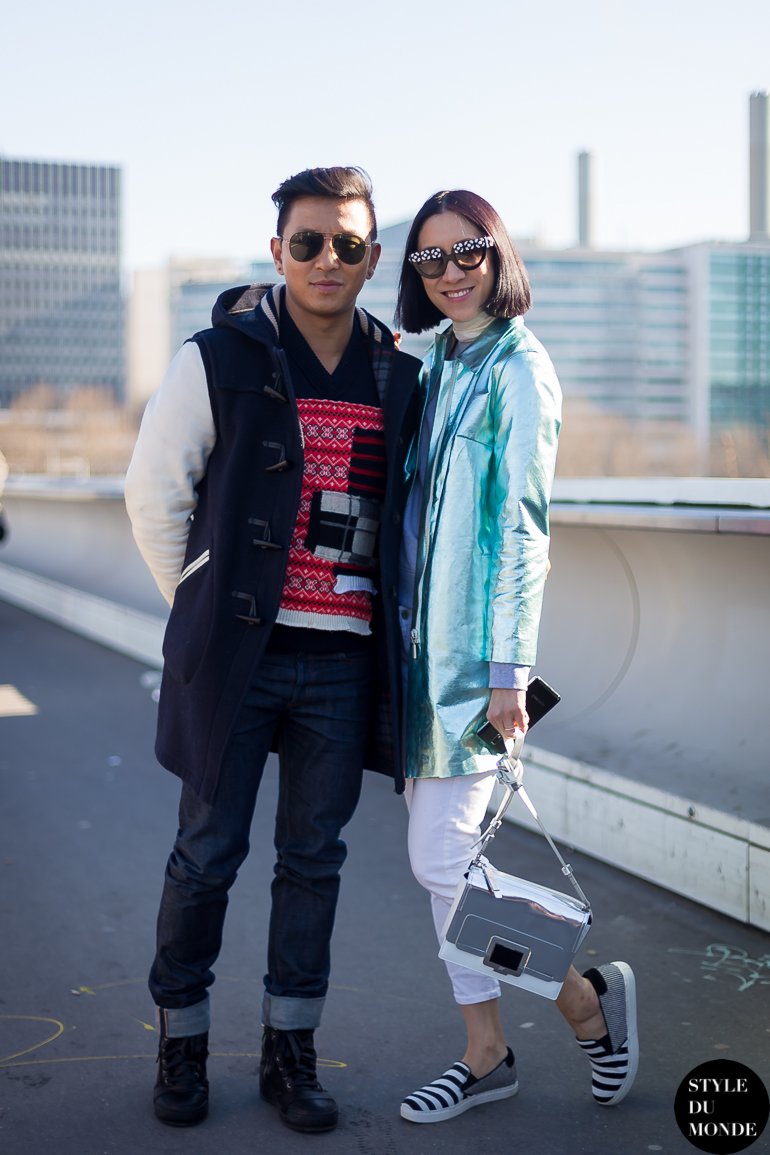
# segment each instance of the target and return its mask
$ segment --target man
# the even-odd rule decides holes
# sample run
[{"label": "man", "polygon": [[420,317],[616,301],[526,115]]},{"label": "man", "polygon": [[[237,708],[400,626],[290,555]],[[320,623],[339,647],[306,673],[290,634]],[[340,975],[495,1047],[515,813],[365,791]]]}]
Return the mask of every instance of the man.
[{"label": "man", "polygon": [[319,1025],[329,978],[329,951],[345,845],[339,834],[354,812],[369,751],[377,749],[401,791],[398,707],[397,542],[401,488],[396,470],[388,470],[407,409],[415,402],[419,361],[396,350],[391,333],[355,304],[380,255],[370,181],[360,168],[310,169],[286,180],[273,195],[279,218],[270,251],[285,284],[229,289],[215,305],[212,328],[196,334],[176,355],[160,389],[147,407],[126,481],[126,502],[139,548],[171,608],[165,639],[156,752],[160,763],[183,779],[178,835],[167,866],[149,986],[158,1010],[160,1041],[154,1112],[165,1124],[191,1125],[204,1119],[208,1106],[207,1059],[211,970],[220,950],[228,891],[245,856],[256,797],[268,751],[278,749],[280,780],[275,836],[277,852],[267,952],[260,1089],[288,1126],[301,1131],[328,1131],[338,1122],[337,1106],[317,1081],[313,1031]]}]

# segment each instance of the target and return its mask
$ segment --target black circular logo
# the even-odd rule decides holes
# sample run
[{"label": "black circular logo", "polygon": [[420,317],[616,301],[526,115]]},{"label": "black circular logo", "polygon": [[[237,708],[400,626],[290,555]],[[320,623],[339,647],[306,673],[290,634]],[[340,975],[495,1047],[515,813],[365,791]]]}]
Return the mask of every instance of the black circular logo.
[{"label": "black circular logo", "polygon": [[675,1097],[674,1110],[677,1123],[682,1133],[694,1147],[711,1155],[730,1155],[748,1148],[762,1133],[767,1123],[770,1112],[770,1101],[764,1082],[748,1067],[733,1060],[719,1059],[704,1063],[695,1068],[682,1080]]}]

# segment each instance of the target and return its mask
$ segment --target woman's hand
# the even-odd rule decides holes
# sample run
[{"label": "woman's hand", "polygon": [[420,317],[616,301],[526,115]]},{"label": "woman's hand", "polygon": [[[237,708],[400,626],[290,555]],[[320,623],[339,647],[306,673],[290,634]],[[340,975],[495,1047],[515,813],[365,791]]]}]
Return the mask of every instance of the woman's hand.
[{"label": "woman's hand", "polygon": [[496,688],[491,691],[490,700],[486,716],[504,738],[511,738],[515,727],[526,733],[528,725],[528,716],[526,710],[526,690],[502,689]]}]

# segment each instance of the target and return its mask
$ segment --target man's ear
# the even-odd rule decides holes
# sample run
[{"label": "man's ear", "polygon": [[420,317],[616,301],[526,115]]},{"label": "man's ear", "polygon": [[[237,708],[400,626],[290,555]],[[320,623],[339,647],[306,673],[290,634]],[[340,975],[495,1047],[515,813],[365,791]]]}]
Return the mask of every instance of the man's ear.
[{"label": "man's ear", "polygon": [[366,279],[370,279],[374,273],[381,254],[381,246],[379,242],[374,242],[371,247],[369,258],[369,262],[366,274]]},{"label": "man's ear", "polygon": [[284,272],[282,258],[282,243],[281,239],[277,237],[273,237],[270,243],[271,253],[275,266],[277,272],[282,276]]}]

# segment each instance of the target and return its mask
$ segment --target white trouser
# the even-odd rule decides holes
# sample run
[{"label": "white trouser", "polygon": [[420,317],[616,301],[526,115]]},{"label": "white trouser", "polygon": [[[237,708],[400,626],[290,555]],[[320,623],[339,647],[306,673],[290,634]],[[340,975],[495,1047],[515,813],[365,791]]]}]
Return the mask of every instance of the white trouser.
[{"label": "white trouser", "polygon": [[[437,935],[440,939],[458,884],[473,856],[472,846],[478,839],[495,783],[495,770],[483,773],[445,778],[407,779],[405,796],[409,810],[408,846],[411,866],[417,881],[430,892],[432,912]],[[462,1006],[500,997],[500,985],[495,979],[447,961],[446,965],[452,985],[455,1001]]]}]

